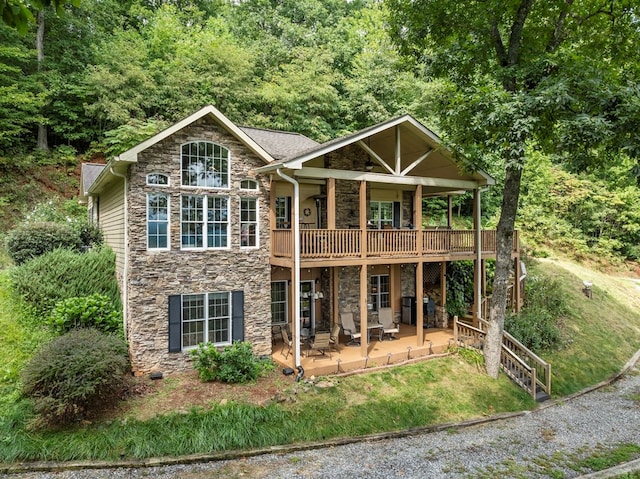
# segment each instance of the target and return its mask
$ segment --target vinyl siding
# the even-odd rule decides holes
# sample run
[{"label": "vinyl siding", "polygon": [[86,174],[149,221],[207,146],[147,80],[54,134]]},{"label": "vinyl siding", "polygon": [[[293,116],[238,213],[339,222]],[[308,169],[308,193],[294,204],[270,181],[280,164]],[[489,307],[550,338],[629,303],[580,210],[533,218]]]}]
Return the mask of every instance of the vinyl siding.
[{"label": "vinyl siding", "polygon": [[103,232],[105,243],[111,247],[116,255],[116,269],[120,279],[124,270],[125,247],[124,240],[125,225],[124,222],[124,179],[119,179],[112,184],[111,188],[100,196],[99,205],[99,222]]}]

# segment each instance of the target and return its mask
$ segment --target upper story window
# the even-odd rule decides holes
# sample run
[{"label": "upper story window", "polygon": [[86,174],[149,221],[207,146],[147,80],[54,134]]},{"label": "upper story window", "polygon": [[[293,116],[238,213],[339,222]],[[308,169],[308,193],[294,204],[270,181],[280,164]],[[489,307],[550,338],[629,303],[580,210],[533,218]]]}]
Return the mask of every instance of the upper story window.
[{"label": "upper story window", "polygon": [[147,196],[147,249],[169,249],[169,195],[162,193],[149,193]]},{"label": "upper story window", "polygon": [[147,185],[160,186],[169,186],[169,179],[168,175],[163,174],[159,173],[152,173],[147,175],[146,180]]},{"label": "upper story window", "polygon": [[230,162],[228,149],[220,145],[211,142],[201,141],[196,141],[182,145],[181,154],[181,172],[183,186],[190,186],[216,188],[229,188],[229,174]]},{"label": "upper story window", "polygon": [[227,196],[210,196],[182,195],[181,200],[181,247],[185,249],[226,248],[229,244],[229,202]]},{"label": "upper story window", "polygon": [[370,201],[370,221],[373,227],[381,229],[387,227],[392,227],[394,223],[394,206],[392,201]]},{"label": "upper story window", "polygon": [[240,244],[241,247],[258,247],[258,204],[256,198],[240,198],[240,229],[241,233]]},{"label": "upper story window", "polygon": [[240,181],[240,189],[243,190],[254,190],[252,191],[258,190],[258,185],[257,181],[250,179],[245,179]]}]

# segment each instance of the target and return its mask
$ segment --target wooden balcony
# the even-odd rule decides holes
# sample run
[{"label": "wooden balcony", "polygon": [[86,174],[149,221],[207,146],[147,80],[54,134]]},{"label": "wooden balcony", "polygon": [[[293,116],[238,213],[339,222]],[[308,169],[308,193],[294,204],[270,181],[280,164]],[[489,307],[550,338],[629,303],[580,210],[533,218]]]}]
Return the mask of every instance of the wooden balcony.
[{"label": "wooden balcony", "polygon": [[[302,229],[300,233],[300,258],[304,263],[327,262],[338,265],[353,264],[360,264],[364,262],[399,262],[430,258],[436,261],[459,259],[472,259],[476,257],[475,246],[475,230],[427,230],[419,231],[407,229],[371,230],[364,231],[352,229]],[[293,232],[287,229],[278,229],[271,232],[271,252],[272,262],[279,263],[293,259]],[[482,258],[494,258],[496,253],[496,230],[482,230]],[[514,232],[513,253],[518,251],[518,231]]]}]

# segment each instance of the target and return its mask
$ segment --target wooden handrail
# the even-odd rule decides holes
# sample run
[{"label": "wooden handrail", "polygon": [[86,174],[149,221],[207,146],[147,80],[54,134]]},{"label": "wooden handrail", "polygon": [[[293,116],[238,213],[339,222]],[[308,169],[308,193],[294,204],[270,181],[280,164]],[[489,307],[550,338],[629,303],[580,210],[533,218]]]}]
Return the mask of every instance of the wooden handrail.
[{"label": "wooden handrail", "polygon": [[[504,332],[500,359],[501,367],[510,378],[529,393],[536,400],[537,386],[550,395],[551,388],[550,379],[550,365],[534,354],[507,332]],[[488,323],[480,318],[480,329],[458,321],[458,317],[454,316],[454,340],[457,344],[461,343],[472,347],[483,346],[486,335],[486,330]],[[543,372],[543,381],[538,378],[538,372]]]},{"label": "wooden handrail", "polygon": [[[536,370],[536,375],[538,383],[541,389],[549,395],[551,394],[551,365],[545,361],[525,346],[508,332],[503,330],[503,338],[502,345],[507,348],[519,357],[522,361]],[[488,324],[487,320],[481,319],[479,323],[482,329],[486,331]]]},{"label": "wooden handrail", "polygon": [[[453,230],[447,229],[418,231],[405,229],[362,230],[356,229],[301,229],[300,234],[301,258],[312,259],[358,257],[364,254],[362,247],[365,241],[367,245],[366,257],[388,257],[392,256],[417,257],[419,249],[422,255],[463,254],[473,254],[475,249],[474,230]],[[276,229],[271,231],[272,256],[277,257],[290,257],[293,253],[293,234],[291,229]],[[483,230],[482,250],[486,255],[496,252],[496,232],[492,230]]]}]

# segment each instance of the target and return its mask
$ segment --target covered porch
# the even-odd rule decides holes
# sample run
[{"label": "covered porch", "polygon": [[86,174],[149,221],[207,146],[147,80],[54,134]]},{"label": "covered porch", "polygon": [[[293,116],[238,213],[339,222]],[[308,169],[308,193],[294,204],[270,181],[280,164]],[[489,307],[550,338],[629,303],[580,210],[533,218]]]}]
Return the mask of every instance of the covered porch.
[{"label": "covered porch", "polygon": [[[448,347],[454,342],[454,333],[452,329],[440,328],[431,328],[424,331],[425,338],[423,346],[416,346],[416,326],[400,324],[400,332],[395,335],[396,339],[392,340],[386,339],[380,341],[378,337],[373,336],[367,348],[368,354],[363,358],[360,345],[347,345],[349,337],[341,334],[337,347],[322,354],[317,351],[313,351],[309,354],[308,344],[302,345],[300,363],[305,372],[305,376],[321,376],[360,371],[388,365],[395,365],[418,360],[426,360],[447,352]],[[296,368],[293,350],[288,354],[288,346],[283,343],[282,336],[275,330],[272,359],[281,368],[287,367]]]}]

